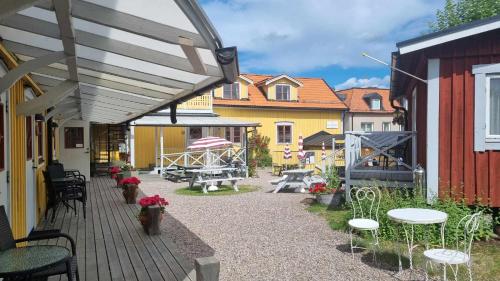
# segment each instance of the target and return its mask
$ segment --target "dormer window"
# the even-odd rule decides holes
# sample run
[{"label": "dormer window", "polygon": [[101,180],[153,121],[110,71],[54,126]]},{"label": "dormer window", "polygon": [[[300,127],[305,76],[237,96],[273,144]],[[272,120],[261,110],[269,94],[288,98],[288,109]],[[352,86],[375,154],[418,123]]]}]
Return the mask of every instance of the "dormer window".
[{"label": "dormer window", "polygon": [[238,99],[240,98],[239,89],[240,89],[239,84],[240,83],[236,82],[232,84],[224,84],[223,89],[223,99]]},{"label": "dormer window", "polygon": [[381,100],[378,98],[372,98],[371,101],[371,106],[370,104],[371,110],[380,110],[381,108]]},{"label": "dormer window", "polygon": [[287,101],[291,100],[290,99],[290,85],[287,85],[280,84],[276,85],[276,100]]}]

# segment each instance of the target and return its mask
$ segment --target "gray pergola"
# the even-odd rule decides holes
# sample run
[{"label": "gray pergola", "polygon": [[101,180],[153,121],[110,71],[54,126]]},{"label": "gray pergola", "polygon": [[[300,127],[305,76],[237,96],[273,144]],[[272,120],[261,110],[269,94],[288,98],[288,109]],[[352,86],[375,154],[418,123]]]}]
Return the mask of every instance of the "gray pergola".
[{"label": "gray pergola", "polygon": [[175,109],[176,104],[202,93],[217,84],[235,81],[238,75],[238,68],[236,48],[223,48],[220,38],[204,13],[194,0],[161,0],[157,1],[117,0],[110,1],[83,0],[3,0],[0,15],[0,35],[4,46],[21,60],[21,64],[0,79],[0,92],[5,91],[28,72],[45,93],[18,106],[18,114],[30,115],[39,113],[46,114],[46,119],[51,117],[62,122],[72,119],[81,119],[93,122],[117,124],[138,118],[149,112],[162,109],[169,105]]}]

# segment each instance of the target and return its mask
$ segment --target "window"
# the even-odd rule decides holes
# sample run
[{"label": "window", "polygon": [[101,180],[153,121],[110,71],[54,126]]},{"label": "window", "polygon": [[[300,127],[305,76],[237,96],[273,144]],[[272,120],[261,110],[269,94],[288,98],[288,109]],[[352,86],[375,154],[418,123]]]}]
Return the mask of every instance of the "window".
[{"label": "window", "polygon": [[287,144],[291,143],[292,135],[292,125],[290,124],[277,124],[277,140],[278,144]]},{"label": "window", "polygon": [[391,122],[383,122],[382,125],[382,131],[391,131]]},{"label": "window", "polygon": [[229,141],[230,141],[234,143],[241,143],[242,136],[241,135],[241,127],[226,127],[225,130],[225,138]]},{"label": "window", "polygon": [[475,77],[474,106],[474,151],[500,150],[500,63],[499,64],[477,65],[473,65],[473,73]]},{"label": "window", "polygon": [[38,163],[43,163],[44,161],[43,157],[44,155],[43,130],[43,122],[37,121],[36,124],[37,145],[38,149]]},{"label": "window", "polygon": [[380,110],[381,108],[381,100],[377,98],[372,98],[371,101],[371,109],[374,110]]},{"label": "window", "polygon": [[0,103],[0,171],[5,169],[5,139],[4,120],[4,104],[2,103]]},{"label": "window", "polygon": [[361,122],[361,130],[366,132],[370,132],[373,131],[373,122]]},{"label": "window", "polygon": [[239,99],[239,84],[240,83],[236,82],[232,84],[224,84],[223,89],[223,98],[226,99]]},{"label": "window", "polygon": [[202,127],[190,127],[189,130],[189,139],[191,140],[195,140],[199,139],[203,137],[203,132]]},{"label": "window", "polygon": [[408,99],[405,97],[401,97],[400,101],[400,105],[407,110],[408,110]]},{"label": "window", "polygon": [[290,99],[290,85],[278,85],[280,84],[276,85],[276,100],[280,100],[289,101]]},{"label": "window", "polygon": [[32,117],[27,115],[25,125],[26,123],[26,150],[27,160],[31,160],[33,157],[33,145],[32,126]]},{"label": "window", "polygon": [[487,120],[486,124],[487,138],[495,138],[500,139],[500,76],[494,76],[488,78],[488,84],[486,101],[487,107]]},{"label": "window", "polygon": [[84,148],[84,131],[83,127],[66,127],[64,130],[64,136],[65,148],[69,149],[74,148]]}]

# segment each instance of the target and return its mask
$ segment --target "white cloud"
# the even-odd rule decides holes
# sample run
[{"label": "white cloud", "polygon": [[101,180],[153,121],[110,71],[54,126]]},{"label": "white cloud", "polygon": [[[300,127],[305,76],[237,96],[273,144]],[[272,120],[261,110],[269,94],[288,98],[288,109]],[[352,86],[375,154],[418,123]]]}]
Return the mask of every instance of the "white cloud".
[{"label": "white cloud", "polygon": [[342,83],[335,86],[335,90],[340,90],[355,87],[365,88],[370,87],[385,88],[389,88],[390,79],[390,75],[387,75],[382,78],[377,77],[367,78],[359,78],[353,77],[348,79]]},{"label": "white cloud", "polygon": [[245,0],[210,0],[204,3],[203,7],[221,35],[225,46],[235,45],[248,55],[240,60],[240,66],[243,71],[271,70],[287,72],[296,72],[334,65],[345,67],[363,67],[377,66],[374,62],[362,57],[361,52],[365,51],[374,56],[389,60],[391,51],[395,50],[395,42],[417,36],[427,29],[427,23],[435,13],[436,9],[442,7],[443,0],[380,0],[376,1],[368,0]]}]

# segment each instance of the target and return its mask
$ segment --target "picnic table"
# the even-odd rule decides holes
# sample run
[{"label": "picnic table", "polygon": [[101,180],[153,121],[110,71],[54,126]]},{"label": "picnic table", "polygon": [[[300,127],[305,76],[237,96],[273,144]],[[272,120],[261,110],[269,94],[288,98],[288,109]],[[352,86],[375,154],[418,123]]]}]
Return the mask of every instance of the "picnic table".
[{"label": "picnic table", "polygon": [[203,168],[203,166],[197,165],[190,165],[186,166],[182,165],[174,165],[172,166],[176,168],[168,170],[166,168],[163,172],[163,176],[164,178],[173,182],[179,182],[179,181],[191,179],[192,175],[189,171]]},{"label": "picnic table", "polygon": [[319,179],[314,179],[312,176],[314,170],[308,169],[295,169],[291,170],[282,171],[283,176],[279,179],[271,181],[271,184],[277,185],[273,193],[276,193],[285,188],[294,188],[296,189],[301,187],[300,192],[305,193],[305,188],[309,188],[313,183],[320,182],[324,181]]},{"label": "picnic table", "polygon": [[200,169],[188,170],[188,172],[192,173],[192,177],[190,181],[189,188],[193,188],[195,183],[200,184],[204,193],[208,193],[208,191],[216,191],[221,186],[224,181],[228,181],[231,185],[234,191],[238,191],[237,181],[244,179],[241,177],[235,177],[233,173],[237,172],[238,168],[228,167],[210,167]]}]

